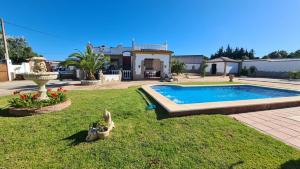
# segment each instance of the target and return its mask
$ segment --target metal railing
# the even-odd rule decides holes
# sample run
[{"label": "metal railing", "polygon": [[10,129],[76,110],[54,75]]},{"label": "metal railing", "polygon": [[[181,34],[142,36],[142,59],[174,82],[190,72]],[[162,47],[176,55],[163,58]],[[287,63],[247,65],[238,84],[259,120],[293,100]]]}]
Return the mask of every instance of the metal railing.
[{"label": "metal railing", "polygon": [[138,44],[140,45],[135,45],[133,46],[133,50],[139,50],[146,49],[161,50],[167,50],[167,45],[165,44]]},{"label": "metal railing", "polygon": [[119,74],[120,72],[120,70],[111,70],[111,74]]},{"label": "metal railing", "polygon": [[131,70],[123,70],[122,73],[122,78],[125,80],[131,80]]}]

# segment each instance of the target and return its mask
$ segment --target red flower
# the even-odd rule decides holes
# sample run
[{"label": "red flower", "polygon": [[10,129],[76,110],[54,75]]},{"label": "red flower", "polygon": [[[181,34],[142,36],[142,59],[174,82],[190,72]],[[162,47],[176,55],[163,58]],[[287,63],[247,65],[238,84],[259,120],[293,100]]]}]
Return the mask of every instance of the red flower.
[{"label": "red flower", "polygon": [[28,95],[24,94],[22,94],[21,93],[20,98],[24,100],[27,99],[28,99]]},{"label": "red flower", "polygon": [[58,96],[57,93],[51,93],[52,98],[53,97],[57,97]]},{"label": "red flower", "polygon": [[33,99],[36,99],[40,96],[39,93],[35,93],[33,96]]},{"label": "red flower", "polygon": [[65,90],[61,87],[60,87],[56,90],[59,92],[63,92]]},{"label": "red flower", "polygon": [[53,89],[49,88],[48,87],[47,92],[51,92],[52,90]]}]

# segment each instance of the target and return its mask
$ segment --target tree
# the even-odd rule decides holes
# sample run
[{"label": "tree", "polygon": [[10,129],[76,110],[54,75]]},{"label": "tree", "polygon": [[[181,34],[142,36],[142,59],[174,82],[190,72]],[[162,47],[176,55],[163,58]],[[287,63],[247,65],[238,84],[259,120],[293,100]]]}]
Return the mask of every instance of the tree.
[{"label": "tree", "polygon": [[288,56],[288,58],[300,58],[300,50],[298,50],[294,52],[291,52]]},{"label": "tree", "polygon": [[173,61],[171,67],[171,71],[172,73],[176,73],[178,76],[181,72],[182,74],[185,68],[185,63],[181,62],[180,62],[176,60],[177,61]]},{"label": "tree", "polygon": [[200,67],[200,73],[201,77],[205,77],[206,71],[206,69],[208,66],[206,63],[205,59],[201,64]]},{"label": "tree", "polygon": [[[29,46],[25,38],[12,37],[8,37],[10,38],[7,38],[8,47],[9,57],[12,61],[13,64],[19,64],[26,61],[31,58],[34,57],[38,57],[38,56],[42,57],[42,55],[38,55],[37,53],[33,52],[32,48]],[[4,55],[4,49],[3,45],[0,45],[0,58],[5,58]],[[3,43],[1,40],[1,44]]]},{"label": "tree", "polygon": [[287,52],[283,50],[280,50],[272,52],[267,55],[262,58],[264,59],[279,59],[288,58],[289,55],[288,52]]},{"label": "tree", "polygon": [[88,46],[87,45],[86,50],[83,54],[82,52],[78,52],[71,54],[67,60],[64,63],[66,66],[73,65],[79,68],[85,72],[86,74],[86,79],[89,80],[93,80],[97,79],[95,77],[96,72],[103,68],[104,63],[109,60],[109,57],[107,56],[102,56],[98,54],[94,53],[90,46]]},{"label": "tree", "polygon": [[247,49],[242,48],[238,48],[238,47],[233,50],[233,48],[232,48],[228,45],[225,51],[224,50],[222,46],[216,53],[211,55],[211,59],[222,57],[228,57],[228,58],[240,60],[245,59],[256,59],[254,55],[255,54],[253,49],[252,48],[249,52]]}]

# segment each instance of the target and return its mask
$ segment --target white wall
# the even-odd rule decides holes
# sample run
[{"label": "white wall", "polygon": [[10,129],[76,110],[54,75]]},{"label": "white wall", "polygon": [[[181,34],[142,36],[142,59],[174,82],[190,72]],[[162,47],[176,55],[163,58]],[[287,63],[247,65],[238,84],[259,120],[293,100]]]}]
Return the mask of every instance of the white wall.
[{"label": "white wall", "polygon": [[238,71],[239,63],[231,62],[227,62],[226,73],[233,74],[238,73]]},{"label": "white wall", "polygon": [[118,81],[121,81],[121,77],[122,78],[120,74],[110,74],[108,75],[103,75],[104,79],[103,78],[104,82]]},{"label": "white wall", "polygon": [[[225,62],[217,62],[213,63],[207,63],[208,67],[207,65],[206,70],[207,73],[211,73],[211,70],[212,64],[216,64],[217,66],[217,74],[223,74],[224,72],[224,70]],[[230,73],[228,74],[232,73],[233,74],[238,73],[238,67],[239,63],[231,62],[227,62],[226,67],[226,73]]]},{"label": "white wall", "polygon": [[12,79],[15,79],[16,78],[16,74],[21,74],[30,72],[30,67],[29,63],[23,62],[22,64],[18,65],[16,65],[10,64],[8,69],[9,71],[9,73]]},{"label": "white wall", "polygon": [[216,65],[217,69],[217,74],[223,74],[224,72],[224,62],[216,62],[214,63],[207,63],[208,67],[207,65],[206,70],[207,73],[211,73],[211,70],[212,64],[216,64],[217,66]]},{"label": "white wall", "polygon": [[137,75],[140,75],[141,74],[142,60],[147,59],[159,59],[164,62],[164,72],[162,73],[167,74],[171,73],[170,72],[170,57],[169,55],[159,54],[136,54],[135,66],[134,68]]},{"label": "white wall", "polygon": [[[185,69],[187,70],[199,70],[201,64],[184,64],[186,65]],[[194,69],[193,68],[194,65]]]},{"label": "white wall", "polygon": [[259,60],[245,61],[242,63],[242,67],[250,68],[251,66],[255,66],[257,69],[257,71],[270,72],[283,72],[296,71],[300,71],[300,59],[296,59],[292,60],[292,59],[287,60],[283,59],[284,60]]}]

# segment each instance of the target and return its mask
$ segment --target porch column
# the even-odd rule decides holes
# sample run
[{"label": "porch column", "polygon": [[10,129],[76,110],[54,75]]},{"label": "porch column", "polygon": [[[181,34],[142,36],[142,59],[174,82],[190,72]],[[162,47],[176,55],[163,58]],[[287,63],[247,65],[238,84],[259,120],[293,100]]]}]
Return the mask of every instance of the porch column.
[{"label": "porch column", "polygon": [[228,62],[224,62],[224,72],[223,76],[226,76],[227,63]]}]

